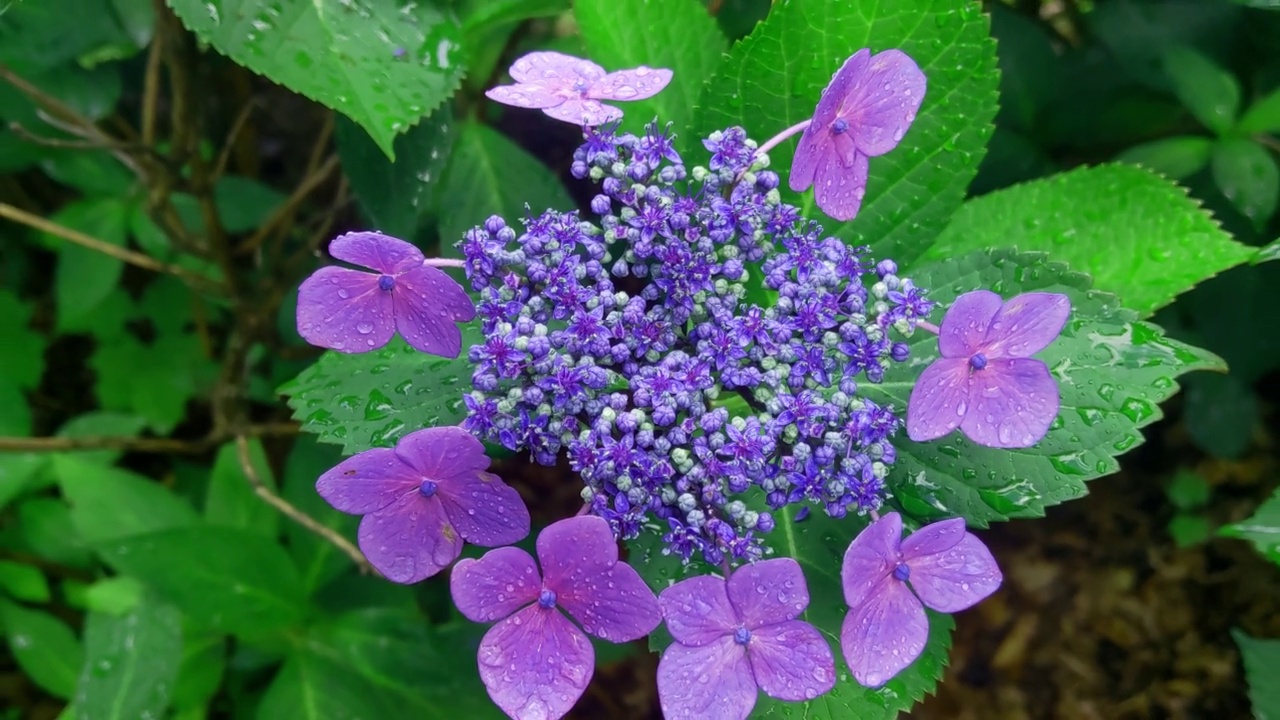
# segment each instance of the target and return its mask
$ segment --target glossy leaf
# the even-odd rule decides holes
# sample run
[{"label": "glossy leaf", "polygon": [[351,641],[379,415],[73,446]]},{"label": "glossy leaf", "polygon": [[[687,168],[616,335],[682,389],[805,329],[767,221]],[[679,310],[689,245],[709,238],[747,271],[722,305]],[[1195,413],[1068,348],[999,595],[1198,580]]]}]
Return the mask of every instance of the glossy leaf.
[{"label": "glossy leaf", "polygon": [[364,127],[388,156],[393,158],[393,140],[437,107],[456,89],[464,72],[458,58],[460,28],[449,12],[432,3],[403,4],[394,0],[323,0],[283,3],[272,0],[168,0],[173,10],[198,37],[235,61],[272,80],[340,112]]},{"label": "glossy leaf", "polygon": [[1231,635],[1239,647],[1249,690],[1249,697],[1253,712],[1253,717],[1259,720],[1267,720],[1280,716],[1280,684],[1275,682],[1276,670],[1280,665],[1280,640],[1268,639],[1255,639],[1234,628]]},{"label": "glossy leaf", "polygon": [[92,612],[88,615],[85,628],[85,658],[74,700],[77,720],[131,720],[161,716],[168,707],[182,654],[181,615],[175,608],[152,599],[141,603],[128,613],[121,616]]},{"label": "glossy leaf", "polygon": [[461,257],[454,245],[461,241],[466,231],[483,223],[490,215],[499,214],[516,228],[527,213],[539,214],[550,208],[565,212],[574,209],[574,204],[557,177],[539,160],[530,155],[502,134],[475,121],[464,125],[454,148],[439,199],[440,207],[447,209],[440,220],[441,255],[448,257]]},{"label": "glossy leaf", "polygon": [[1234,138],[1221,141],[1214,150],[1211,167],[1215,183],[1233,206],[1259,230],[1265,227],[1275,213],[1280,195],[1280,168],[1268,150],[1251,140]]},{"label": "glossy leaf", "polygon": [[157,483],[128,471],[86,463],[71,455],[60,455],[54,457],[54,469],[64,497],[71,502],[71,521],[85,543],[94,545],[161,530],[186,526],[197,522],[197,517],[190,505]]},{"label": "glossy leaf", "polygon": [[[664,90],[648,100],[620,104],[625,114],[623,128],[638,133],[656,117],[663,124],[671,122],[678,134],[691,126],[703,84],[716,70],[729,43],[700,0],[577,0],[574,4],[574,13],[591,59],[612,71],[644,65],[673,70],[673,80]],[[685,137],[683,145],[693,146],[698,138]]]},{"label": "glossy leaf", "polygon": [[1246,110],[1237,126],[1237,131],[1247,134],[1280,132],[1280,87],[1270,93],[1257,100]]},{"label": "glossy leaf", "polygon": [[342,444],[345,454],[353,454],[372,447],[390,447],[405,434],[422,428],[457,424],[465,417],[464,394],[470,391],[471,364],[466,359],[468,347],[480,341],[479,324],[474,322],[463,327],[463,350],[458,358],[450,359],[427,355],[410,348],[397,336],[383,349],[361,354],[327,352],[314,364],[280,388],[280,392],[289,395],[289,404],[307,432],[315,433],[322,442]]},{"label": "glossy leaf", "polygon": [[[1163,417],[1159,404],[1178,391],[1177,376],[1195,370],[1226,371],[1220,358],[1166,337],[1159,327],[1138,320],[1138,314],[1122,307],[1114,295],[1090,289],[1089,278],[1039,254],[998,250],[955,257],[916,269],[913,279],[941,304],[933,315],[935,323],[958,295],[982,287],[1007,298],[1029,291],[1061,292],[1070,298],[1073,311],[1060,337],[1035,357],[1047,364],[1060,389],[1061,409],[1046,437],[1033,447],[1014,451],[981,447],[956,432],[930,443],[914,443],[900,433],[894,441],[899,455],[887,481],[905,511],[921,520],[960,515],[977,527],[1016,517],[1040,517],[1047,507],[1083,496],[1087,491],[1084,482],[1119,470],[1117,456],[1144,442],[1141,429]],[[859,390],[877,402],[904,410],[915,378],[938,356],[936,336],[919,330],[910,341],[912,361],[892,368],[882,384],[862,384]]]},{"label": "glossy leaf", "polygon": [[[257,495],[242,466],[237,444],[233,442],[224,445],[219,449],[211,473],[204,511],[206,520],[211,524],[236,527],[260,534],[269,542],[273,542],[279,532],[280,514]],[[275,490],[276,484],[261,443],[257,439],[249,441],[249,454],[257,479],[268,489]]]},{"label": "glossy leaf", "polygon": [[1051,258],[1079,268],[1088,268],[1098,289],[1118,294],[1126,306],[1145,316],[1170,302],[1177,295],[1220,272],[1251,258],[1254,250],[1234,241],[1179,187],[1140,168],[1122,165],[1108,165],[1074,170],[998,191],[967,202],[926,256],[939,261],[980,249],[1015,245],[1019,250],[1048,252]]},{"label": "glossy leaf", "polygon": [[259,534],[231,527],[193,526],[138,535],[103,544],[98,550],[105,561],[117,571],[142,580],[164,599],[180,608],[190,621],[205,629],[252,636],[278,630],[297,622],[305,611],[305,596],[296,568],[280,545],[264,542]]},{"label": "glossy leaf", "polygon": [[18,665],[30,680],[50,695],[65,699],[70,697],[75,689],[83,657],[82,646],[70,628],[62,621],[48,613],[28,609],[0,598],[0,625],[8,642],[9,649]]},{"label": "glossy leaf", "polygon": [[[793,0],[773,5],[769,18],[732,50],[707,85],[696,113],[697,138],[732,125],[741,125],[754,140],[763,143],[773,134],[812,116],[821,92],[847,57],[864,46],[876,51],[897,47],[914,58],[928,79],[928,89],[917,118],[899,146],[888,154],[871,160],[867,193],[858,217],[842,225],[829,223],[827,229],[854,245],[870,245],[877,257],[891,257],[904,267],[921,254],[960,204],[984,154],[996,107],[997,76],[995,50],[980,3],[954,0],[887,0],[864,7],[841,0]],[[797,141],[791,138],[770,153],[771,167],[782,175],[783,199],[794,200],[785,182]]]},{"label": "glossy leaf", "polygon": [[335,141],[344,171],[365,214],[371,222],[371,229],[412,241],[422,216],[430,209],[432,195],[439,184],[450,155],[455,125],[452,105],[445,104],[416,126],[394,140],[396,161],[389,160],[366,132],[357,125],[340,117],[335,128]]},{"label": "glossy leaf", "polygon": [[1222,527],[1218,532],[1219,535],[1247,540],[1254,544],[1258,551],[1274,563],[1280,564],[1280,492],[1277,492],[1259,506],[1248,519]]},{"label": "glossy leaf", "polygon": [[1239,84],[1232,74],[1193,48],[1182,46],[1173,46],[1164,51],[1163,65],[1173,90],[1190,113],[1206,127],[1218,134],[1222,134],[1234,127],[1240,108],[1241,92]]},{"label": "glossy leaf", "polygon": [[1194,174],[1204,168],[1208,163],[1213,144],[1209,138],[1198,136],[1180,136],[1157,140],[1128,148],[1115,157],[1115,161],[1142,166],[1172,179],[1182,179]]}]

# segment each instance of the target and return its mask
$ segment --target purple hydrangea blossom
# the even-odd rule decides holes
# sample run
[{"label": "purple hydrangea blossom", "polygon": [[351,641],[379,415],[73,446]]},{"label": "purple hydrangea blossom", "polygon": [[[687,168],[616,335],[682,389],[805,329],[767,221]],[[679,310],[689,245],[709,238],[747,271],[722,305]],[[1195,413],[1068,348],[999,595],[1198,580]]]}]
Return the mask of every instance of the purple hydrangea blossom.
[{"label": "purple hydrangea blossom", "polygon": [[298,333],[310,344],[347,353],[367,352],[385,346],[397,330],[409,345],[421,352],[455,358],[461,350],[461,332],[456,323],[469,321],[475,318],[475,307],[461,286],[437,267],[453,261],[427,260],[417,248],[402,240],[375,232],[355,232],[342,235],[330,242],[329,251],[333,257],[374,271],[368,272],[335,266],[323,267],[300,284],[296,316]]},{"label": "purple hydrangea blossom", "polygon": [[866,687],[879,687],[913,662],[921,653],[928,639],[928,623],[925,606],[939,612],[954,613],[971,607],[997,590],[1003,577],[993,557],[977,537],[966,531],[964,520],[957,518],[931,523],[902,540],[902,520],[894,511],[872,522],[851,543],[844,556],[841,578],[846,601],[850,607],[841,631],[841,648],[856,680]]},{"label": "purple hydrangea blossom", "polygon": [[352,456],[323,474],[316,483],[317,492],[337,510],[363,516],[358,533],[359,546],[372,565],[392,582],[416,583],[439,572],[459,556],[464,541],[490,548],[515,542],[529,535],[530,516],[518,493],[486,470],[490,464],[481,443],[460,427],[422,429],[404,436],[393,449],[374,448]]},{"label": "purple hydrangea blossom", "polygon": [[582,516],[554,522],[540,533],[536,545],[541,577],[531,555],[513,546],[490,551],[478,560],[464,559],[451,572],[451,591],[455,604],[464,616],[476,622],[498,622],[483,637],[478,652],[479,673],[493,701],[512,718],[550,720],[562,717],[572,707],[590,682],[594,667],[594,650],[584,632],[614,643],[628,642],[651,633],[662,620],[658,600],[634,569],[618,560],[617,544],[607,523],[598,517]]},{"label": "purple hydrangea blossom", "polygon": [[789,179],[790,188],[798,192],[814,184],[816,205],[836,220],[849,220],[856,216],[865,194],[869,168],[868,158],[883,155],[897,146],[914,120],[926,90],[926,78],[911,57],[894,48],[871,56],[869,49],[862,49],[849,58],[834,75],[830,84],[824,90],[812,120],[798,144]]},{"label": "purple hydrangea blossom", "polygon": [[907,427],[910,438],[919,442],[939,438],[958,428],[977,444],[1000,448],[1020,448],[1032,446],[1044,437],[1058,412],[1060,400],[1057,385],[1044,362],[1029,357],[1047,347],[1060,333],[1070,313],[1070,301],[1065,295],[1041,292],[1020,294],[1003,303],[998,294],[984,290],[962,294],[948,310],[940,326],[938,346],[941,357],[923,372],[914,386],[908,404]]},{"label": "purple hydrangea blossom", "polygon": [[799,565],[792,558],[779,558],[747,565],[733,572],[728,580],[708,575],[693,577],[670,586],[659,597],[664,619],[675,641],[663,653],[658,669],[658,690],[663,713],[668,720],[690,718],[745,719],[750,713],[760,691],[774,698],[790,701],[808,701],[830,690],[835,682],[834,659],[826,640],[811,624],[796,619],[809,603],[808,590]]},{"label": "purple hydrangea blossom", "polygon": [[542,51],[527,54],[516,60],[510,69],[511,76],[518,82],[514,85],[494,87],[486,91],[486,96],[500,103],[526,108],[542,109],[544,113],[556,119],[585,126],[593,126],[617,120],[623,116],[622,110],[603,104],[599,100],[627,101],[642,100],[659,93],[672,79],[672,71],[645,66],[609,73],[593,62],[557,52]]}]

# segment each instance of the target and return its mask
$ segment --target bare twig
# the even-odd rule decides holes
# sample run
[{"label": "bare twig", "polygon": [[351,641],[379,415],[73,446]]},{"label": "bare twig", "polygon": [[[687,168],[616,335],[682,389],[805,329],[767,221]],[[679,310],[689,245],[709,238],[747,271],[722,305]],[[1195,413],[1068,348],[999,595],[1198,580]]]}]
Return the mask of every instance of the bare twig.
[{"label": "bare twig", "polygon": [[158,19],[154,24],[154,34],[149,48],[145,72],[141,114],[141,127],[142,143],[149,147],[154,146],[159,90],[162,53],[165,41],[164,34],[165,24],[162,19]]},{"label": "bare twig", "polygon": [[211,178],[215,182],[222,176],[225,171],[239,135],[246,125],[258,103],[256,100],[251,100],[241,109],[228,132],[227,137],[211,171]]},{"label": "bare twig", "polygon": [[360,550],[335,530],[322,524],[278,495],[262,481],[253,465],[247,438],[241,435],[236,437],[239,459],[243,472],[257,495],[268,504],[335,547],[353,561],[363,574],[378,574]]},{"label": "bare twig", "polygon": [[66,149],[102,150],[119,150],[129,152],[146,152],[148,148],[138,143],[128,143],[110,139],[104,140],[69,139],[43,137],[27,129],[17,121],[12,121],[9,125],[10,130],[24,140],[41,146]]},{"label": "bare twig", "polygon": [[197,287],[207,291],[219,292],[220,288],[216,282],[178,266],[158,261],[148,256],[107,242],[48,220],[5,203],[0,203],[0,216],[44,232],[48,233],[139,267],[157,272],[170,274],[185,281],[193,287]]},{"label": "bare twig", "polygon": [[[182,440],[166,438],[148,438],[113,436],[53,437],[0,437],[0,452],[66,452],[104,450],[117,450],[142,453],[201,454],[231,439],[229,434],[212,434],[198,440]],[[296,435],[299,429],[296,423],[269,423],[242,428],[239,433],[251,437],[286,436]]]},{"label": "bare twig", "polygon": [[241,255],[251,253],[270,237],[275,230],[284,225],[288,225],[288,221],[310,193],[325,182],[339,166],[339,161],[336,155],[330,157],[322,166],[307,175],[285,202],[281,204],[253,235],[243,242],[236,250],[236,255]]},{"label": "bare twig", "polygon": [[1280,140],[1267,134],[1258,134],[1253,137],[1254,140],[1260,144],[1280,154]]}]

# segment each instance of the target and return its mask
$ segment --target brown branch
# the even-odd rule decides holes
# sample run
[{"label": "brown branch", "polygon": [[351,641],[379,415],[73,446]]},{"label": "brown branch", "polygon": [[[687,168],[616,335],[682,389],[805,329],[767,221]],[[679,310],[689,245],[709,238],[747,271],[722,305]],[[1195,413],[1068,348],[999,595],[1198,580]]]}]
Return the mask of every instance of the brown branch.
[{"label": "brown branch", "polygon": [[203,276],[189,271],[176,265],[160,262],[146,255],[107,242],[53,222],[5,203],[0,203],[0,216],[99,252],[136,266],[157,272],[170,274],[183,280],[193,287],[198,287],[208,291],[219,292],[220,288],[217,283]]},{"label": "brown branch", "polygon": [[224,173],[229,162],[230,156],[236,144],[239,135],[246,125],[258,103],[256,100],[251,100],[240,110],[229,131],[226,139],[212,169],[211,174],[212,181],[216,182]]},{"label": "brown branch", "polygon": [[308,174],[285,202],[281,204],[253,235],[241,244],[236,250],[237,256],[253,252],[267,240],[278,227],[286,225],[288,220],[311,192],[328,180],[330,175],[340,166],[337,156],[331,156],[324,164],[312,173]]},{"label": "brown branch", "polygon": [[1254,140],[1260,144],[1280,154],[1280,139],[1264,134],[1258,134],[1253,137]]},{"label": "brown branch", "polygon": [[[104,450],[119,450],[127,452],[169,454],[200,454],[220,445],[231,439],[232,435],[212,433],[204,438],[193,440],[182,440],[167,438],[147,438],[116,436],[52,437],[0,437],[0,452],[66,452]],[[292,436],[298,434],[299,426],[294,423],[271,423],[249,426],[241,430],[242,434],[253,437]]]},{"label": "brown branch", "polygon": [[720,11],[724,3],[724,0],[709,0],[707,7],[707,13],[711,16],[716,16]]},{"label": "brown branch", "polygon": [[[164,35],[165,22],[158,18],[154,24],[152,41],[149,48],[145,71],[141,113],[141,127],[142,143],[149,147],[153,147],[155,139],[162,53],[165,40]],[[163,6],[162,1],[156,4]]]},{"label": "brown branch", "polygon": [[324,525],[278,495],[262,481],[252,463],[247,437],[239,435],[236,440],[240,464],[245,475],[256,494],[265,502],[303,527],[335,547],[352,560],[363,574],[378,574],[360,550],[338,532]]},{"label": "brown branch", "polygon": [[28,142],[47,147],[66,149],[101,150],[115,150],[139,152],[146,152],[149,148],[138,143],[129,143],[112,139],[102,140],[68,139],[44,137],[32,132],[16,121],[11,121],[8,128],[16,135]]}]

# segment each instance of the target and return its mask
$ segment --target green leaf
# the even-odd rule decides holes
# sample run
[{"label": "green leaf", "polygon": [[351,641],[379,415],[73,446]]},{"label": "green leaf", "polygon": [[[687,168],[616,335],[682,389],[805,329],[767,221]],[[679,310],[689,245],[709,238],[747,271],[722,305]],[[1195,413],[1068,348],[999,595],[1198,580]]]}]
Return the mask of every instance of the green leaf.
[{"label": "green leaf", "polygon": [[1256,256],[1252,261],[1252,264],[1258,264],[1278,259],[1280,259],[1280,238],[1277,239],[1263,247],[1258,249]]},{"label": "green leaf", "polygon": [[[48,68],[67,64],[81,56],[104,46],[129,40],[116,21],[108,0],[40,0],[36,2],[7,3],[7,11],[0,15],[0,64],[26,65]],[[77,22],[67,22],[74,17]]]},{"label": "green leaf", "polygon": [[[928,90],[916,120],[898,148],[884,156],[871,159],[866,198],[856,220],[827,228],[854,245],[870,245],[877,258],[891,257],[903,268],[918,257],[955,212],[976,172],[992,129],[998,83],[995,50],[980,3],[969,0],[886,0],[865,6],[840,0],[793,0],[774,4],[769,17],[749,37],[736,44],[704,91],[696,117],[697,138],[733,125],[740,125],[758,142],[812,116],[821,93],[844,60],[860,48],[900,48],[916,61],[928,79]],[[771,168],[786,179],[797,140],[793,137],[770,153]],[[783,200],[796,199],[782,182]]]},{"label": "green leaf", "polygon": [[[245,473],[236,443],[224,444],[219,450],[211,472],[204,512],[208,524],[241,528],[264,536],[271,543],[279,533],[279,513],[258,496]],[[271,490],[275,490],[276,484],[261,443],[255,439],[249,441],[250,459],[258,480]]]},{"label": "green leaf", "polygon": [[147,590],[141,582],[131,577],[118,576],[99,580],[87,588],[84,595],[85,607],[95,613],[120,616],[129,613],[143,603]]},{"label": "green leaf", "polygon": [[[836,659],[837,681],[834,690],[805,704],[778,701],[761,694],[751,718],[822,718],[826,720],[866,720],[895,718],[935,688],[947,663],[953,622],[950,616],[929,611],[929,640],[923,652],[915,662],[879,689],[861,687],[849,674],[838,639],[847,610],[840,576],[843,554],[854,537],[867,525],[862,519],[851,517],[835,520],[818,511],[799,523],[794,520],[794,507],[775,514],[776,526],[766,540],[778,556],[792,557],[802,566],[811,602],[799,618],[811,623],[825,636]],[[657,593],[687,575],[717,571],[697,562],[683,568],[678,559],[661,553],[660,533],[647,533],[629,543],[631,563]],[[661,650],[670,640],[664,629],[660,636],[650,636],[651,650]]]},{"label": "green leaf", "polygon": [[1202,516],[1183,513],[1177,513],[1169,522],[1167,531],[1179,548],[1186,548],[1204,542],[1212,536],[1214,530],[1208,519]]},{"label": "green leaf", "polygon": [[135,177],[112,155],[104,150],[67,149],[50,152],[41,163],[41,169],[52,178],[63,184],[77,189],[89,196],[119,197],[129,191],[135,182]]},{"label": "green leaf", "polygon": [[182,654],[181,615],[175,608],[153,600],[147,600],[127,614],[119,616],[93,612],[88,615],[85,628],[85,658],[74,700],[77,720],[131,720],[161,716],[168,707]]},{"label": "green leaf", "polygon": [[[916,270],[913,278],[939,305],[936,317],[962,293],[985,287],[1007,298],[1029,291],[1059,292],[1070,297],[1073,311],[1060,337],[1036,357],[1047,364],[1059,386],[1061,409],[1046,437],[1033,447],[1014,451],[978,446],[957,432],[930,443],[915,443],[900,435],[896,441],[899,456],[887,481],[904,510],[922,520],[959,515],[976,527],[1015,517],[1040,517],[1045,508],[1086,494],[1085,481],[1117,471],[1117,456],[1144,442],[1140,430],[1163,416],[1159,404],[1177,392],[1176,377],[1192,370],[1226,370],[1221,360],[1209,353],[1165,337],[1159,327],[1137,320],[1137,313],[1121,307],[1114,295],[1090,289],[1090,279],[1041,254],[998,250],[954,257]],[[876,402],[904,409],[916,376],[938,356],[936,336],[918,331],[910,341],[913,362],[892,367],[881,384],[863,384],[859,389]]]},{"label": "green leaf", "polygon": [[1218,134],[1225,134],[1234,126],[1240,109],[1241,93],[1239,84],[1233,75],[1193,48],[1184,46],[1174,46],[1165,49],[1162,57],[1164,69],[1174,92],[1188,110],[1206,127]]},{"label": "green leaf", "polygon": [[1194,174],[1204,168],[1208,163],[1213,144],[1210,139],[1199,136],[1181,136],[1162,139],[1130,147],[1115,157],[1115,161],[1142,166],[1173,179],[1182,179]]},{"label": "green leaf", "polygon": [[1235,138],[1221,141],[1214,149],[1211,166],[1214,181],[1234,207],[1250,220],[1256,229],[1263,230],[1275,213],[1280,192],[1280,168],[1265,147],[1246,139]]},{"label": "green leaf", "polygon": [[287,200],[286,196],[272,188],[254,179],[232,175],[225,175],[219,178],[214,188],[214,197],[220,223],[228,233],[243,233],[255,229],[267,220],[275,209]]},{"label": "green leaf", "polygon": [[1280,716],[1280,685],[1277,681],[1277,674],[1280,667],[1280,640],[1263,640],[1253,638],[1234,628],[1231,633],[1240,650],[1249,690],[1249,696],[1253,711],[1253,717],[1259,720],[1272,720]]},{"label": "green leaf", "polygon": [[1211,495],[1211,489],[1207,482],[1193,471],[1186,469],[1181,469],[1176,474],[1166,490],[1167,495],[1172,503],[1181,510],[1196,510],[1207,504]]},{"label": "green leaf", "polygon": [[212,635],[188,631],[183,638],[182,655],[174,688],[172,703],[175,710],[181,711],[196,708],[203,708],[215,695],[221,685],[226,663],[226,638],[219,634]]},{"label": "green leaf", "polygon": [[39,382],[44,370],[44,351],[47,343],[44,336],[30,329],[29,324],[33,309],[15,294],[4,288],[0,288],[0,337],[5,339],[0,345],[0,362],[8,381],[20,388],[33,389]]},{"label": "green leaf", "polygon": [[1189,378],[1186,383],[1186,393],[1184,421],[1188,432],[1197,447],[1215,457],[1233,459],[1241,457],[1252,445],[1255,425],[1259,420],[1258,399],[1252,387],[1235,373],[1226,375],[1203,374]]},{"label": "green leaf", "polygon": [[103,407],[108,409],[133,413],[146,418],[148,426],[159,434],[168,434],[185,417],[187,402],[192,399],[200,388],[211,383],[216,375],[216,366],[205,355],[199,339],[194,333],[164,333],[150,343],[142,343],[129,334],[99,346],[89,362],[96,375],[95,389]]},{"label": "green leaf", "polygon": [[467,348],[481,341],[479,321],[463,325],[462,351],[458,358],[451,359],[423,354],[410,347],[397,335],[385,348],[368,353],[346,354],[329,351],[297,377],[280,388],[281,393],[288,395],[294,418],[302,422],[304,430],[316,434],[322,442],[342,444],[345,453],[352,454],[374,447],[390,447],[403,435],[422,428],[457,424],[465,417],[464,394],[470,391],[471,365],[467,359]]},{"label": "green leaf", "polygon": [[286,627],[299,621],[305,609],[305,596],[296,568],[279,545],[265,542],[259,534],[236,528],[194,526],[160,531],[103,544],[99,550],[105,561],[119,572],[140,579],[167,600],[180,608],[190,621],[206,629],[249,636],[254,636]]},{"label": "green leaf", "polygon": [[83,656],[83,649],[71,629],[59,619],[48,613],[28,609],[0,599],[0,622],[8,642],[9,650],[19,666],[31,681],[49,694],[66,700],[74,692]]},{"label": "green leaf", "polygon": [[[700,0],[575,0],[574,13],[591,58],[610,71],[632,68],[644,65],[673,70],[673,78],[669,86],[652,98],[624,105],[624,128],[637,132],[656,117],[661,124],[672,122],[677,133],[692,125],[695,105],[699,99],[704,81],[715,72],[728,45],[727,40]],[[697,138],[685,138],[686,143],[696,142]]]},{"label": "green leaf", "polygon": [[461,31],[456,19],[433,3],[402,3],[395,0],[319,0],[281,4],[275,0],[167,0],[171,8],[198,37],[243,66],[346,115],[366,129],[386,154],[394,159],[393,140],[441,104],[458,87],[464,70],[457,58]]},{"label": "green leaf", "polygon": [[[97,411],[77,416],[68,421],[58,429],[55,436],[63,438],[103,437],[136,437],[146,425],[146,420],[136,415],[105,411]],[[111,466],[123,455],[123,451],[106,449],[107,450],[80,451],[75,454],[75,458],[83,463]]]},{"label": "green leaf", "polygon": [[366,132],[357,125],[340,117],[335,128],[335,140],[344,171],[361,206],[373,227],[387,234],[406,239],[413,238],[424,213],[428,211],[433,192],[439,182],[451,152],[455,122],[452,105],[444,104],[417,126],[395,139],[395,161],[389,161]]},{"label": "green leaf", "polygon": [[197,522],[197,516],[190,506],[162,486],[141,476],[121,469],[104,467],[82,461],[75,456],[60,455],[54,457],[54,469],[64,497],[72,504],[71,515],[72,523],[85,543],[95,545],[155,531],[186,526]]},{"label": "green leaf", "polygon": [[1245,134],[1268,133],[1280,132],[1280,88],[1257,100],[1246,110],[1236,128],[1238,132]]},{"label": "green leaf", "polygon": [[73,525],[69,506],[62,500],[46,497],[33,497],[22,502],[17,508],[19,529],[23,544],[29,552],[48,561],[72,567],[88,567],[92,561],[92,557]]},{"label": "green leaf", "polygon": [[565,212],[574,209],[574,204],[559,180],[548,168],[499,132],[475,122],[468,122],[463,127],[452,154],[439,199],[440,207],[447,209],[440,221],[441,255],[449,257],[461,257],[454,245],[462,240],[465,232],[495,214],[503,216],[509,223],[515,223],[528,212],[539,214],[550,208]]},{"label": "green leaf", "polygon": [[330,658],[304,651],[291,654],[264,694],[255,717],[259,720],[353,720],[357,718],[394,717],[405,708],[395,706],[389,697],[381,693],[366,680]]},{"label": "green leaf", "polygon": [[[40,453],[14,453],[0,453],[0,510],[26,491],[38,472],[47,462],[47,457]],[[24,437],[31,433],[32,423],[31,411],[21,390],[4,375],[0,374],[0,435]]]},{"label": "green leaf", "polygon": [[[315,484],[319,476],[340,462],[343,456],[336,447],[319,444],[312,435],[298,435],[286,461],[283,479],[283,497],[300,510],[319,522],[346,537],[353,537],[360,518],[334,509],[316,493]],[[305,589],[310,594],[351,567],[352,561],[332,545],[296,523],[287,523],[285,528],[289,549],[301,573]]]},{"label": "green leaf", "polygon": [[[84,329],[83,320],[116,289],[123,269],[123,261],[89,248],[49,236],[45,236],[59,246],[59,256],[54,278],[54,293],[58,308],[58,329],[63,332]],[[117,197],[76,201],[65,206],[49,219],[55,222],[117,247],[125,247],[128,209]]]},{"label": "green leaf", "polygon": [[[101,120],[112,112],[123,94],[120,67],[114,63],[88,69],[72,65],[61,66],[45,71],[29,71],[20,64],[16,66],[19,75],[47,95],[60,101],[79,114],[91,120]],[[35,103],[10,86],[0,84],[0,118],[18,123],[28,130],[43,136],[60,137],[64,135],[62,130],[45,122]]]},{"label": "green leaf", "polygon": [[37,568],[30,565],[8,560],[0,560],[0,591],[19,601],[35,603],[44,603],[49,601],[51,596],[48,583],[43,573]]},{"label": "green leaf", "polygon": [[459,10],[462,20],[464,34],[471,36],[499,26],[537,17],[551,17],[569,9],[569,0],[463,0]]},{"label": "green leaf", "polygon": [[1278,491],[1261,504],[1250,518],[1242,521],[1224,526],[1218,530],[1220,536],[1244,539],[1253,543],[1259,552],[1273,562],[1280,564],[1280,491]]},{"label": "green leaf", "polygon": [[1174,297],[1219,272],[1250,259],[1254,250],[1234,241],[1177,186],[1142,169],[1123,165],[1106,165],[1075,170],[994,192],[966,202],[926,257],[938,261],[983,248],[993,248],[1015,243],[1019,250],[1048,252],[1051,258],[1092,271],[1097,289],[1120,295],[1126,306],[1146,316],[1172,301]]}]

